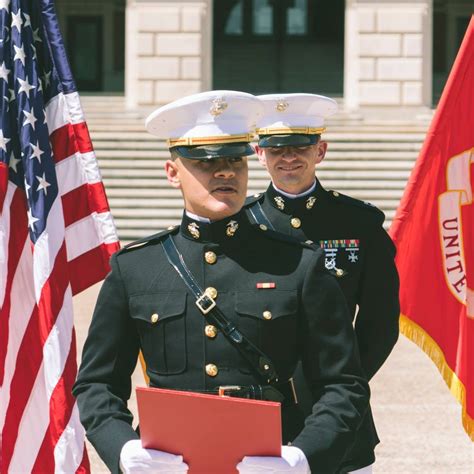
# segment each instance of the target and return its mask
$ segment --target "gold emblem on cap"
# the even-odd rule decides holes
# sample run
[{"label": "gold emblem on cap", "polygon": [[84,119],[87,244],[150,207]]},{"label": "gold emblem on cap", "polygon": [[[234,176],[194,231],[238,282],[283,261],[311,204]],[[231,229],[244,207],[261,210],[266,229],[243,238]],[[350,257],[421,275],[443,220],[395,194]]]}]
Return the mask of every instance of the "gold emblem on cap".
[{"label": "gold emblem on cap", "polygon": [[155,324],[158,320],[159,319],[159,315],[156,313],[155,313],[151,315],[150,319],[151,323]]},{"label": "gold emblem on cap", "polygon": [[274,200],[279,210],[284,210],[285,206],[285,202],[283,198],[279,196],[275,196],[277,197],[274,197]]},{"label": "gold emblem on cap", "polygon": [[216,337],[217,335],[217,329],[215,326],[211,325],[206,325],[205,328],[205,334],[207,337],[212,339]]},{"label": "gold emblem on cap", "polygon": [[276,106],[276,110],[279,112],[284,112],[289,106],[288,102],[282,99],[281,99],[277,102]]},{"label": "gold emblem on cap", "polygon": [[308,210],[313,208],[314,205],[316,201],[316,197],[312,196],[311,196],[307,199],[306,203],[306,207]]},{"label": "gold emblem on cap", "polygon": [[209,251],[205,253],[205,261],[209,264],[213,264],[217,261],[217,257],[215,253],[211,251]]},{"label": "gold emblem on cap", "polygon": [[214,116],[218,116],[222,114],[226,109],[228,106],[227,102],[225,101],[223,97],[217,97],[213,100],[212,105],[210,110],[210,114]]},{"label": "gold emblem on cap", "polygon": [[295,217],[296,218],[292,218],[290,222],[292,227],[295,228],[300,228],[301,226],[301,221],[300,219]]},{"label": "gold emblem on cap", "polygon": [[206,287],[205,294],[208,296],[213,299],[217,298],[218,293],[216,289],[217,288],[212,287],[208,287],[207,289]]},{"label": "gold emblem on cap", "polygon": [[214,364],[207,364],[205,368],[207,376],[215,377],[218,373],[218,369],[216,365]]},{"label": "gold emblem on cap", "polygon": [[238,222],[234,220],[231,220],[227,225],[226,231],[226,235],[229,237],[233,237],[235,234],[239,226]]},{"label": "gold emblem on cap", "polygon": [[272,313],[269,311],[264,311],[263,314],[263,318],[266,320],[271,320],[272,318]]},{"label": "gold emblem on cap", "polygon": [[198,239],[199,239],[200,235],[198,223],[193,222],[189,224],[187,228],[193,238]]}]

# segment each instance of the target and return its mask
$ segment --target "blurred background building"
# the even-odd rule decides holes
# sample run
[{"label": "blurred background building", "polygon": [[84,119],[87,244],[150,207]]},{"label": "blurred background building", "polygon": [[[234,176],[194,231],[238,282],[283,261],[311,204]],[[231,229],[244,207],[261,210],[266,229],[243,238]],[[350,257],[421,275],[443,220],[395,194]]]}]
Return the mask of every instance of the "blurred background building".
[{"label": "blurred background building", "polygon": [[[180,220],[182,205],[180,193],[168,186],[162,165],[168,156],[166,145],[144,131],[143,118],[151,108],[189,94],[211,89],[237,89],[253,93],[306,92],[325,94],[335,98],[340,103],[340,113],[331,119],[324,137],[330,144],[327,157],[318,169],[318,176],[326,187],[372,202],[385,211],[389,226],[425,135],[430,120],[474,8],[474,0],[176,0],[56,0],[58,14],[69,57],[82,99],[113,213],[121,239],[130,240],[156,232]],[[251,158],[249,193],[261,192],[268,184],[268,174]]]}]

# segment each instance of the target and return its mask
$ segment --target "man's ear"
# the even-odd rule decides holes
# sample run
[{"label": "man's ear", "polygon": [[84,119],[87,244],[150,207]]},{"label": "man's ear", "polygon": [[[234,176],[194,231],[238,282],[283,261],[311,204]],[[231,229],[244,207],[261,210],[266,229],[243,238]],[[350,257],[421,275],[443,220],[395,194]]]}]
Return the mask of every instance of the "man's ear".
[{"label": "man's ear", "polygon": [[318,164],[322,162],[325,156],[327,150],[328,144],[327,142],[323,141],[319,141],[317,145],[318,149],[317,150],[317,154],[316,163]]},{"label": "man's ear", "polygon": [[168,160],[167,160],[165,164],[165,170],[167,178],[172,187],[179,189],[181,186],[179,175],[179,169],[176,161]]},{"label": "man's ear", "polygon": [[254,148],[257,155],[259,161],[262,166],[266,167],[266,158],[264,153],[264,149],[260,148],[257,144]]}]

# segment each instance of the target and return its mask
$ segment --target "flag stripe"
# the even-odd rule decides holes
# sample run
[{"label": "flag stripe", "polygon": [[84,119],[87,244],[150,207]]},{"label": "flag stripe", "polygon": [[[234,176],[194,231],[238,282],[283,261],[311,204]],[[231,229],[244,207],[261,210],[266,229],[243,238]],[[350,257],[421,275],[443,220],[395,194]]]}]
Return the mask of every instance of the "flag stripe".
[{"label": "flag stripe", "polygon": [[92,145],[86,124],[84,123],[73,124],[67,123],[53,132],[50,137],[51,144],[54,151],[54,159],[56,163],[58,163],[77,152],[82,153],[88,153],[93,151]]},{"label": "flag stripe", "polygon": [[[43,362],[43,347],[61,309],[65,292],[68,285],[66,255],[65,245],[63,243],[58,254],[55,267],[48,280],[44,282],[40,300],[29,319],[28,325],[18,351],[16,365],[22,369],[15,372],[11,385],[11,393],[15,396],[10,398],[10,404],[3,430],[4,441],[4,467],[8,468],[18,433],[19,426],[30,396],[34,399],[42,394],[30,393],[34,387],[41,392],[42,385],[35,382]],[[40,417],[46,414],[37,412],[34,416],[38,418],[33,425],[29,423],[29,428],[32,432],[32,426],[36,426]],[[23,369],[33,376],[28,378],[23,376]],[[60,357],[60,352],[55,357]],[[32,446],[28,444],[22,446]]]},{"label": "flag stripe", "polygon": [[[104,193],[103,184],[101,183],[97,183],[92,185],[83,185],[62,196],[62,203],[65,215],[65,226],[68,227],[76,222],[88,217],[92,212],[99,213],[108,212],[108,204]],[[90,197],[94,198],[89,202],[88,198]]]}]

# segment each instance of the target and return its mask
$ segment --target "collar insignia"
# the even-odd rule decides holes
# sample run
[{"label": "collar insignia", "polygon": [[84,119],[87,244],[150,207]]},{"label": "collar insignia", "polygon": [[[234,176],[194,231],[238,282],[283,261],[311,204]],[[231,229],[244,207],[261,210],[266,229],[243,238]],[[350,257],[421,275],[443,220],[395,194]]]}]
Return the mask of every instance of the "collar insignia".
[{"label": "collar insignia", "polygon": [[312,196],[311,196],[307,199],[306,203],[306,207],[308,210],[312,209],[316,201],[316,197]]},{"label": "collar insignia", "polygon": [[284,210],[285,206],[285,202],[283,198],[279,196],[277,196],[273,198],[279,210]]},{"label": "collar insignia", "polygon": [[192,222],[187,227],[188,230],[194,239],[199,239],[200,235],[198,223]]},{"label": "collar insignia", "polygon": [[218,116],[222,114],[226,109],[229,106],[223,97],[217,97],[212,101],[212,105],[210,109],[210,114],[214,116]]},{"label": "collar insignia", "polygon": [[231,220],[227,225],[226,231],[226,235],[229,237],[233,237],[235,234],[239,226],[238,222],[234,220]]}]

